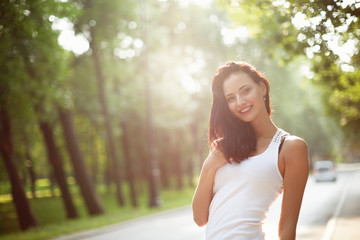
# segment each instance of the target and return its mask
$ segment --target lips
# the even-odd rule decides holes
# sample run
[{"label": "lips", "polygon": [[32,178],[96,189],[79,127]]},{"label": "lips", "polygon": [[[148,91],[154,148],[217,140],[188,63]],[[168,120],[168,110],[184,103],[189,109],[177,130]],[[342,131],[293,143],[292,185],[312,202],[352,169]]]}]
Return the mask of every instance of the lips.
[{"label": "lips", "polygon": [[248,112],[252,109],[252,105],[250,106],[248,106],[244,108],[241,110],[239,110],[239,113],[244,114]]}]

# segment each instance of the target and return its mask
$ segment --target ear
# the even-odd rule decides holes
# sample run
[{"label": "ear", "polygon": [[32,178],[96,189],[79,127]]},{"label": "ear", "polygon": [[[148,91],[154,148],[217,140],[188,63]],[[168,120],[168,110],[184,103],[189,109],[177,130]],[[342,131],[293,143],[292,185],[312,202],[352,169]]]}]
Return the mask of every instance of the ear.
[{"label": "ear", "polygon": [[262,81],[260,81],[259,84],[262,92],[262,96],[265,97],[267,93],[267,91],[268,91],[266,86],[264,82]]}]

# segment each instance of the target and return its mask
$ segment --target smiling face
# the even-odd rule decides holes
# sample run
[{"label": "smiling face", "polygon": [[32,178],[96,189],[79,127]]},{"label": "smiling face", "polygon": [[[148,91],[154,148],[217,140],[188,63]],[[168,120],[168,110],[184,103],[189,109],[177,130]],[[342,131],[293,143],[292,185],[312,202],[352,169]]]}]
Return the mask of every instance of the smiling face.
[{"label": "smiling face", "polygon": [[264,98],[267,92],[267,88],[263,82],[255,83],[249,76],[249,75],[240,71],[233,73],[224,81],[223,86],[223,92],[228,106],[230,110],[236,117],[245,122],[252,122],[256,118],[260,116],[268,116],[265,105]]}]

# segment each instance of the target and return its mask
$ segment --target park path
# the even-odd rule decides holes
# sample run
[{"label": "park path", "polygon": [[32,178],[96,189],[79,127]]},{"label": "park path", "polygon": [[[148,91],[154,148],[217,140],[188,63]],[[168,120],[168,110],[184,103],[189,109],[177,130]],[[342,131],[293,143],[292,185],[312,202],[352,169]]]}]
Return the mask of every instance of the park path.
[{"label": "park path", "polygon": [[83,232],[73,235],[56,238],[56,240],[76,240],[80,239],[95,240],[116,240],[120,239],[133,240],[153,239],[160,240],[167,240],[202,239],[205,227],[201,228],[197,227],[195,223],[192,220],[192,212],[190,206],[186,206],[166,211],[135,219],[101,228]]},{"label": "park path", "polygon": [[[334,182],[316,183],[312,177],[309,178],[305,192],[297,230],[297,240],[360,240],[360,164],[342,167],[338,169],[338,180]],[[57,238],[54,240],[76,240],[80,239],[95,240],[113,240],[117,239],[136,240],[150,239],[159,240],[202,240],[204,236],[205,227],[197,227],[192,218],[191,206],[186,206],[119,223],[97,229],[82,232]],[[271,207],[264,225],[264,230],[267,240],[277,239],[277,228],[281,203],[281,195]]]}]

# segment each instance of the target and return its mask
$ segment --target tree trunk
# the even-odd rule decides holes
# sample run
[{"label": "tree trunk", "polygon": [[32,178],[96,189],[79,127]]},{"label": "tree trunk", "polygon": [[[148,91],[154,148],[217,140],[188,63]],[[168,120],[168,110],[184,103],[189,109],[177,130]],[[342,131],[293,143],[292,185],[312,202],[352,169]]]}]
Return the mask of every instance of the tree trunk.
[{"label": "tree trunk", "polygon": [[[180,190],[183,188],[183,174],[181,158],[181,152],[180,154],[181,149],[180,148],[179,149],[180,143],[178,147],[175,140],[175,142],[171,147],[173,150],[173,168],[175,173],[176,183],[177,189]],[[177,136],[178,139],[183,139],[181,131],[179,129]]]},{"label": "tree trunk", "polygon": [[137,179],[139,180],[140,184],[138,190],[138,191],[142,193],[148,190],[148,186],[145,186],[145,183],[147,183],[149,176],[147,175],[151,174],[149,172],[147,156],[145,147],[143,147],[147,145],[144,143],[144,139],[141,139],[145,137],[143,134],[144,134],[145,130],[142,129],[143,127],[141,123],[139,127],[140,137],[136,139],[135,140],[135,148],[139,150],[137,152],[136,150],[136,155],[137,161],[140,166],[140,170],[139,168],[140,173]]},{"label": "tree trunk", "polygon": [[155,146],[156,146],[155,141],[153,125],[152,118],[152,104],[151,91],[149,79],[148,60],[148,41],[147,30],[149,20],[148,17],[147,4],[145,0],[140,2],[142,10],[141,20],[142,24],[142,34],[144,43],[146,47],[144,52],[143,63],[143,68],[142,70],[144,78],[145,90],[144,88],[145,93],[146,115],[147,118],[146,121],[147,139],[148,155],[150,173],[148,176],[149,191],[150,195],[149,204],[150,207],[159,207],[161,204],[159,184],[160,171],[158,165]]},{"label": "tree trunk", "polygon": [[193,159],[190,158],[187,163],[187,167],[186,169],[188,180],[188,186],[192,188],[194,187],[194,183],[193,181],[194,175],[193,170],[194,168],[193,163]]},{"label": "tree trunk", "polygon": [[104,209],[100,199],[98,195],[91,179],[86,168],[83,156],[81,152],[75,132],[73,122],[72,115],[70,111],[62,109],[59,106],[58,111],[64,134],[66,144],[70,157],[73,167],[76,180],[79,186],[85,203],[88,211],[90,215],[96,215],[104,213]]},{"label": "tree trunk", "polygon": [[[91,150],[91,177],[94,184],[96,186],[98,182],[99,170],[100,169],[99,162],[99,154],[97,146],[95,142],[93,141],[91,141],[90,148],[91,148],[90,152]],[[94,140],[94,137],[91,139]],[[92,144],[92,148],[91,146]]]},{"label": "tree trunk", "polygon": [[21,230],[25,230],[31,227],[37,226],[38,223],[31,209],[27,198],[26,197],[23,186],[17,172],[13,159],[14,154],[13,149],[11,135],[11,125],[8,113],[5,109],[1,108],[0,121],[0,149],[5,166],[8,173],[11,184],[11,191],[13,200],[18,218],[19,225]]},{"label": "tree trunk", "polygon": [[60,188],[62,195],[63,203],[64,203],[68,219],[69,218],[77,218],[78,216],[77,212],[73,203],[70,191],[69,192],[68,186],[66,181],[66,177],[64,172],[62,162],[57,148],[55,142],[52,129],[47,122],[41,121],[39,123],[42,132],[46,147],[47,147],[48,159],[53,168],[53,170],[56,181]]},{"label": "tree trunk", "polygon": [[19,151],[14,151],[13,156],[15,167],[15,169],[18,169],[18,173],[21,183],[24,188],[25,193],[26,193],[27,177],[27,173],[25,168],[24,167],[25,163],[24,161],[24,157],[22,153],[21,155]]},{"label": "tree trunk", "polygon": [[137,195],[136,192],[134,175],[132,162],[133,162],[130,155],[130,146],[129,141],[130,143],[127,125],[123,120],[120,124],[121,124],[122,132],[123,133],[122,138],[122,142],[124,154],[126,168],[127,178],[130,188],[130,192],[131,196],[132,206],[137,207],[138,205]]},{"label": "tree trunk", "polygon": [[195,114],[195,118],[190,127],[192,135],[193,147],[193,153],[188,163],[188,167],[187,171],[189,182],[189,186],[193,188],[194,182],[193,183],[194,172],[194,168],[197,163],[201,166],[203,161],[201,151],[201,145],[199,144],[200,138],[198,132],[199,124],[200,120],[197,114],[196,116]]},{"label": "tree trunk", "polygon": [[[149,156],[148,159],[148,166],[150,171],[148,175],[149,193],[150,193],[149,206],[152,207],[158,207],[161,205],[161,201],[159,193],[159,183],[160,171],[158,166],[158,162],[156,156],[156,152],[154,140],[154,135],[152,127],[152,123],[148,123],[151,121],[148,118],[147,123],[148,121],[147,132],[147,143]],[[151,110],[147,111],[147,115],[149,116],[149,111]]]},{"label": "tree trunk", "polygon": [[197,159],[197,162],[195,162],[196,165],[201,166],[203,162],[203,160],[201,157],[201,148],[199,142],[200,136],[199,138],[198,129],[198,125],[196,117],[194,121],[190,126],[192,135],[193,143],[194,158]]},{"label": "tree trunk", "polygon": [[36,198],[35,184],[36,180],[36,175],[34,170],[33,163],[30,152],[28,142],[29,141],[25,140],[25,149],[26,165],[30,179],[30,186],[33,198]]},{"label": "tree trunk", "polygon": [[171,187],[170,181],[172,169],[171,167],[172,165],[171,159],[173,158],[172,152],[172,148],[169,145],[169,144],[171,140],[167,131],[163,129],[158,131],[160,136],[158,139],[158,145],[163,147],[158,147],[161,149],[162,155],[160,162],[159,160],[159,165],[161,173],[160,178],[161,187],[167,189]]},{"label": "tree trunk", "polygon": [[165,154],[165,161],[161,161],[159,165],[161,173],[160,179],[161,187],[165,189],[169,189],[170,188],[169,171],[168,164],[166,164],[169,159],[167,154]]},{"label": "tree trunk", "polygon": [[124,206],[125,202],[121,186],[122,182],[121,175],[115,148],[113,135],[112,128],[107,106],[106,97],[105,99],[104,79],[97,50],[97,46],[95,40],[96,35],[94,31],[94,27],[90,27],[90,33],[91,37],[90,46],[92,50],[92,57],[95,68],[96,76],[98,87],[99,101],[102,108],[102,112],[105,122],[107,141],[112,161],[113,161],[113,172],[115,180],[116,188],[116,192],[117,200],[120,206]]},{"label": "tree trunk", "polygon": [[[55,189],[56,181],[54,175],[54,171],[50,171],[48,175],[49,180],[50,184],[50,191],[51,197],[55,197]],[[51,166],[49,166],[51,169],[52,165],[50,162],[49,160],[49,162]]]},{"label": "tree trunk", "polygon": [[[111,183],[113,182],[113,172],[112,168],[111,163],[112,162],[108,161],[107,160],[106,165],[104,172],[104,183],[106,186],[106,190],[107,194],[112,194],[113,191]],[[107,152],[107,159],[111,159],[111,158]]]}]

